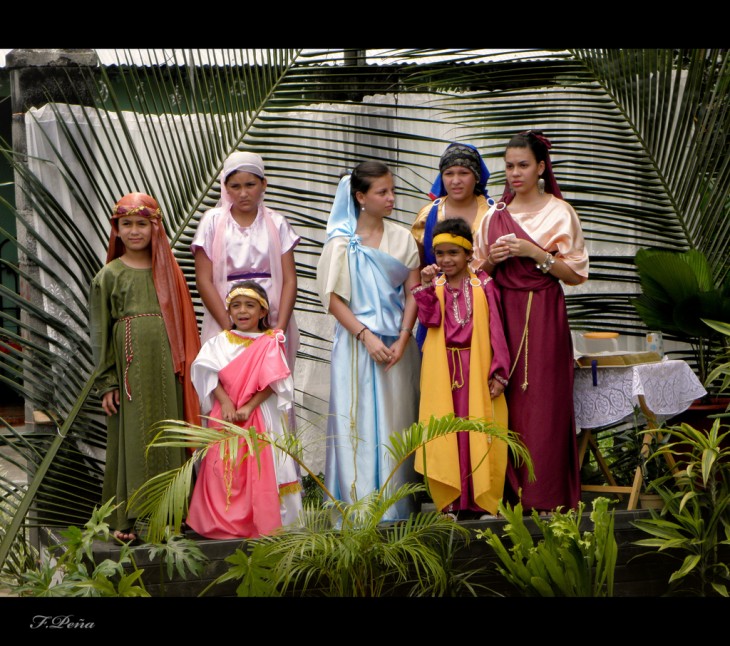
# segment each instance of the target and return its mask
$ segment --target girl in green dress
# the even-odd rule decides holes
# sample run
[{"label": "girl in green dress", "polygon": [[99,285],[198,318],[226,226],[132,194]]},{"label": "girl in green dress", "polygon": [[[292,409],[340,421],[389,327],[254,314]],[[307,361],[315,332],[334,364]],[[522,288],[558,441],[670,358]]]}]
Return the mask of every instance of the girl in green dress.
[{"label": "girl in green dress", "polygon": [[199,403],[190,379],[189,368],[200,347],[197,325],[191,298],[185,279],[174,257],[161,221],[161,211],[155,199],[142,193],[130,193],[117,202],[112,213],[112,228],[106,264],[92,280],[90,295],[90,332],[96,367],[96,388],[107,416],[108,431],[106,461],[102,495],[105,502],[113,497],[118,504],[110,520],[114,537],[122,541],[137,540],[134,527],[138,512],[127,505],[132,494],[147,480],[162,472],[181,466],[187,457],[183,448],[156,448],[145,455],[146,449],[154,434],[152,428],[156,422],[166,419],[184,419],[192,423],[199,423]]}]

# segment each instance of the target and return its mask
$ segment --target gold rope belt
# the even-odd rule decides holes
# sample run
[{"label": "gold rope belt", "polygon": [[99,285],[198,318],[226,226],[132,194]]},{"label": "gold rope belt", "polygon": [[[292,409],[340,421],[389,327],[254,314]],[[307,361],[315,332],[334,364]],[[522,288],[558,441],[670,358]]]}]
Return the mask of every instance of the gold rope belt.
[{"label": "gold rope belt", "polygon": [[[463,365],[460,352],[463,350],[470,350],[470,347],[452,347],[446,346],[447,353],[451,354],[452,363],[451,386],[452,391],[463,387],[465,382],[463,371]],[[458,378],[457,375],[457,365],[458,367]]]},{"label": "gold rope belt", "polygon": [[526,311],[525,323],[520,344],[512,367],[509,374],[510,380],[515,369],[524,344],[524,352],[525,356],[524,365],[524,379],[521,387],[523,391],[527,389],[528,385],[528,328],[531,309],[531,305],[533,296],[533,291],[530,291],[529,293]]},{"label": "gold rope belt", "polygon": [[144,317],[161,317],[161,314],[155,313],[144,313],[120,318],[119,321],[123,321],[125,324],[125,359],[124,382],[125,394],[130,402],[132,398],[128,381],[128,375],[129,367],[133,359],[134,354],[131,337],[131,320],[134,319]]}]

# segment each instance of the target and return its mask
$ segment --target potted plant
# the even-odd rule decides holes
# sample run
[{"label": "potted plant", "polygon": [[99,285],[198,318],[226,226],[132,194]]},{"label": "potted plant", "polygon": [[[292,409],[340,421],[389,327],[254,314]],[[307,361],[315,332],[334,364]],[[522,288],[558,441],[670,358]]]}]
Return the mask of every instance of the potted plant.
[{"label": "potted plant", "polygon": [[715,280],[705,254],[695,249],[682,252],[675,252],[658,249],[640,249],[634,258],[641,285],[642,293],[631,301],[643,321],[650,330],[657,330],[691,346],[701,381],[705,384],[713,354],[718,346],[719,333],[703,320],[730,321],[730,278],[726,275],[721,283]]}]

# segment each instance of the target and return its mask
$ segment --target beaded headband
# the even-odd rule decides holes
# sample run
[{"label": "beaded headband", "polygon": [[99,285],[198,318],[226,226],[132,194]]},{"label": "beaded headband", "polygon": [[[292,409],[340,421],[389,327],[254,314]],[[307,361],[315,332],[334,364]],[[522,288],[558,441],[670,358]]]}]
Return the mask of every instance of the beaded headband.
[{"label": "beaded headband", "polygon": [[435,248],[438,244],[447,243],[453,244],[462,247],[468,251],[472,251],[473,247],[471,243],[465,238],[461,236],[457,236],[450,233],[442,233],[434,236],[432,246]]},{"label": "beaded headband", "polygon": [[264,309],[269,310],[269,305],[266,300],[258,293],[254,290],[249,288],[238,287],[229,292],[226,298],[226,308],[230,307],[231,301],[237,296],[244,296],[252,299],[258,302]]},{"label": "beaded headband", "polygon": [[155,209],[144,205],[131,207],[123,205],[115,205],[111,218],[117,218],[125,216],[140,216],[153,219],[154,218],[161,218],[161,210],[159,207]]}]

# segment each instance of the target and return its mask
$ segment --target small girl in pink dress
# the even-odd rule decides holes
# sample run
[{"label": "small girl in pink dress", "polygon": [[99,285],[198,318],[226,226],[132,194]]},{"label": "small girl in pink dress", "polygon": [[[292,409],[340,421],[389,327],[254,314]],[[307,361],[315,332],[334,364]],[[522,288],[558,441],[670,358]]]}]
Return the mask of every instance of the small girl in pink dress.
[{"label": "small girl in pink dress", "polygon": [[[220,420],[246,428],[255,427],[258,433],[276,439],[287,433],[288,412],[293,402],[293,383],[284,350],[284,333],[270,328],[268,322],[269,304],[265,291],[255,281],[244,281],[233,285],[226,298],[227,313],[234,327],[222,331],[204,344],[191,367],[191,378],[200,398],[202,414],[209,416],[208,427],[221,428]],[[235,463],[226,453],[222,456],[218,447],[211,448],[201,462],[186,522],[198,534],[212,539],[253,538],[273,532],[282,526],[295,523],[302,508],[301,487],[294,460],[282,451],[265,443],[260,444],[259,456],[245,455],[246,445],[243,439],[239,441],[239,455]]]}]

